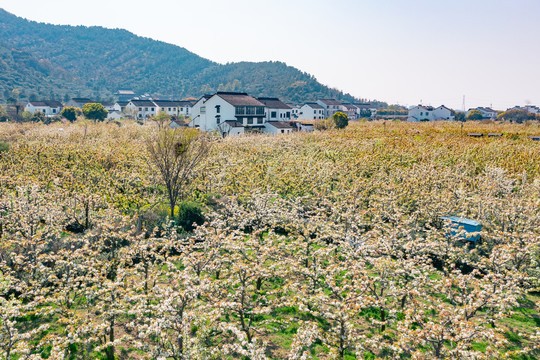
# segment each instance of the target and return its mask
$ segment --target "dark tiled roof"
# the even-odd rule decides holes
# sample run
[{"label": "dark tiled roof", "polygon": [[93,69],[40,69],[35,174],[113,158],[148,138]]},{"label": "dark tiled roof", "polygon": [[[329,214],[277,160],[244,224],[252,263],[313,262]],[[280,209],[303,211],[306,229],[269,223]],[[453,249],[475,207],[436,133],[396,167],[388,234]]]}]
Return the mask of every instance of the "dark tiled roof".
[{"label": "dark tiled roof", "polygon": [[339,101],[334,99],[321,99],[318,101],[320,101],[326,105],[341,105],[343,104]]},{"label": "dark tiled roof", "polygon": [[242,127],[243,127],[243,123],[240,121],[232,120],[228,120],[224,122],[233,128]]},{"label": "dark tiled roof", "polygon": [[484,107],[481,107],[477,108],[478,110],[486,112],[496,112],[496,111],[490,108]]},{"label": "dark tiled roof", "polygon": [[130,102],[128,101],[118,101],[117,104],[119,104],[121,106],[125,106]]},{"label": "dark tiled roof", "polygon": [[428,106],[418,105],[418,107],[425,109],[429,111],[433,111],[435,109],[431,106]]},{"label": "dark tiled roof", "polygon": [[322,106],[316,103],[308,103],[304,104],[307,105],[311,107],[311,108],[318,109],[325,109]]},{"label": "dark tiled roof", "polygon": [[47,106],[53,108],[63,107],[62,103],[61,103],[57,101],[30,101],[29,103],[34,106],[41,106],[39,107]]},{"label": "dark tiled roof", "polygon": [[131,103],[136,106],[156,106],[153,101],[147,100],[131,100]]},{"label": "dark tiled roof", "polygon": [[175,107],[180,106],[181,101],[163,100],[154,100],[153,103],[158,106],[161,107]]},{"label": "dark tiled roof", "polygon": [[179,105],[185,107],[192,107],[198,101],[188,100],[180,100],[182,101],[178,101]]},{"label": "dark tiled roof", "polygon": [[105,107],[113,106],[115,104],[111,102],[102,102],[101,104]]},{"label": "dark tiled roof", "polygon": [[264,106],[264,104],[246,93],[219,92],[215,94],[220,97],[230,104],[234,106]]},{"label": "dark tiled roof", "polygon": [[292,109],[291,107],[277,98],[261,97],[256,100],[258,100],[264,104],[267,108],[276,109]]},{"label": "dark tiled roof", "polygon": [[348,104],[344,104],[342,105],[348,109],[346,110],[352,110],[354,111],[358,108],[354,105]]},{"label": "dark tiled roof", "polygon": [[267,123],[279,129],[292,129],[294,128],[289,122],[281,121],[269,121]]}]

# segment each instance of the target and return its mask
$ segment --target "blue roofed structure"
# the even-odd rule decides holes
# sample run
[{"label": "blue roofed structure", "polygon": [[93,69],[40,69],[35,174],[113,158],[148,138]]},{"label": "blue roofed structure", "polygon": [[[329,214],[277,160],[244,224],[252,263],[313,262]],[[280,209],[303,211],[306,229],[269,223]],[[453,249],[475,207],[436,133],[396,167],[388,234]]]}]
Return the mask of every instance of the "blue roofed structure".
[{"label": "blue roofed structure", "polygon": [[482,229],[482,225],[478,222],[474,220],[457,217],[440,217],[441,220],[451,221],[451,228],[456,230],[452,230],[452,235],[458,234],[461,228],[468,234],[461,235],[460,237],[465,240],[469,241],[473,241],[475,242],[480,240],[480,235],[476,234],[472,235],[472,233],[479,233]]}]

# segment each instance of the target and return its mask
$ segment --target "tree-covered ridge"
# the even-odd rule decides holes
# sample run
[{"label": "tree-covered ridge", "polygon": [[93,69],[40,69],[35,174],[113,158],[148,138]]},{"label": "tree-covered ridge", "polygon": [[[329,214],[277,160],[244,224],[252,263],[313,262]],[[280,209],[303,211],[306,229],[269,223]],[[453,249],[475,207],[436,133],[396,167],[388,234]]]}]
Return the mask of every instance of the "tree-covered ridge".
[{"label": "tree-covered ridge", "polygon": [[[54,80],[58,77],[50,72],[43,73],[42,77],[35,78],[28,74],[26,65],[13,66],[6,69],[7,79],[1,78],[0,83],[3,93],[17,89],[42,96],[49,96],[52,91],[57,95],[76,92],[97,97],[106,97],[118,89],[129,88],[139,93],[148,92],[165,97],[199,96],[209,92],[226,89],[250,92],[255,96],[278,96],[289,102],[299,102],[330,97],[348,101],[359,100],[349,95],[320,84],[313,76],[279,62],[267,62],[257,63],[245,62],[222,65],[203,58],[181,47],[134,35],[126,30],[97,27],[54,25],[35,22],[18,17],[0,9],[0,36],[9,46],[24,50],[54,71],[63,74],[62,81]],[[1,63],[10,58],[2,52]],[[71,84],[65,78],[75,80]]]}]

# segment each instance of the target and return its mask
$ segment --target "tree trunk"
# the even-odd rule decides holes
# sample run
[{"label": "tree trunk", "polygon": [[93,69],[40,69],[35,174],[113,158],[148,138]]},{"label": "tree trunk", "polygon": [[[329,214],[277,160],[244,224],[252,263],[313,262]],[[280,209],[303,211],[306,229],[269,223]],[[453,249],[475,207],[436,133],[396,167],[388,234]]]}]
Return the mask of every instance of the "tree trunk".
[{"label": "tree trunk", "polygon": [[[385,312],[383,308],[380,308],[380,314],[382,323],[383,322],[386,320],[385,316]],[[383,323],[381,326],[381,332],[384,332],[386,328],[386,324]]]},{"label": "tree trunk", "polygon": [[[115,319],[113,315],[110,323],[109,334],[109,341],[113,343],[115,339],[114,330]],[[115,346],[111,345],[107,347],[107,352],[106,350],[107,356],[107,360],[114,360],[115,358]]]}]

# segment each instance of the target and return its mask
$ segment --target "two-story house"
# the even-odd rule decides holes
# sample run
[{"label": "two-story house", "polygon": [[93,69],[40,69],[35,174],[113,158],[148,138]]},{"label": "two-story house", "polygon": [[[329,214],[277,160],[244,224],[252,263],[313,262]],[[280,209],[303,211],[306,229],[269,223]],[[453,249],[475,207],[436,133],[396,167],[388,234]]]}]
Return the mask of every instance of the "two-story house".
[{"label": "two-story house", "polygon": [[62,102],[54,101],[30,101],[26,105],[24,110],[34,115],[37,112],[41,112],[48,117],[52,117],[60,114],[63,108]]},{"label": "two-story house", "polygon": [[153,101],[147,100],[131,100],[126,107],[126,112],[130,112],[136,119],[142,120],[146,120],[157,114],[157,105]]},{"label": "two-story house", "polygon": [[265,105],[265,121],[291,121],[292,113],[292,108],[288,105],[277,98],[261,97],[256,100],[258,100]]},{"label": "two-story house", "polygon": [[484,119],[496,119],[498,114],[497,111],[487,107],[480,107],[473,109],[469,109],[469,112],[468,110],[467,115],[473,110],[477,110],[481,112]]},{"label": "two-story house", "polygon": [[[223,135],[227,135],[231,124],[238,128],[240,124],[243,126],[243,132],[262,132],[264,128],[265,107],[263,103],[246,93],[226,92],[218,92],[204,102],[204,105],[200,107],[200,113],[192,115],[197,116],[200,129],[204,131],[218,131]],[[225,125],[225,121],[230,123]]]},{"label": "two-story house", "polygon": [[446,120],[449,121],[453,121],[455,118],[451,109],[448,108],[443,105],[436,108],[429,106],[418,105],[410,109],[409,108],[407,121],[411,122],[426,121],[442,121]]},{"label": "two-story house", "polygon": [[328,119],[328,117],[332,117],[337,111],[346,112],[346,109],[341,102],[334,99],[320,99],[322,100],[317,100],[317,103],[322,106],[325,110],[325,115]]},{"label": "two-story house", "polygon": [[179,112],[180,105],[181,105],[179,101],[167,100],[154,100],[153,102],[156,106],[156,113],[160,113],[162,112],[168,114],[166,115],[174,116],[178,116]]},{"label": "two-story house", "polygon": [[299,115],[299,119],[304,120],[315,120],[322,119],[326,118],[326,111],[324,107],[317,103],[307,103],[301,107]]}]

